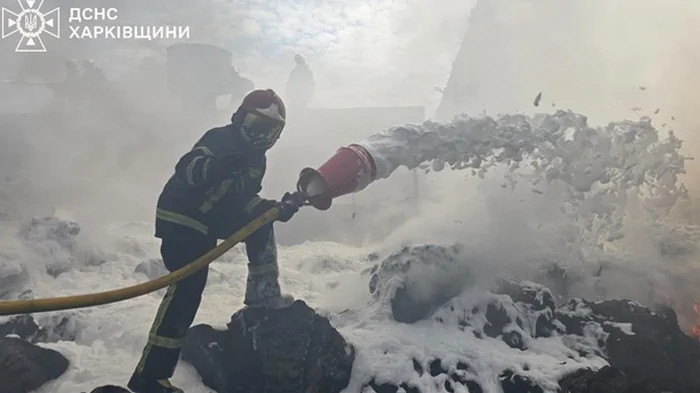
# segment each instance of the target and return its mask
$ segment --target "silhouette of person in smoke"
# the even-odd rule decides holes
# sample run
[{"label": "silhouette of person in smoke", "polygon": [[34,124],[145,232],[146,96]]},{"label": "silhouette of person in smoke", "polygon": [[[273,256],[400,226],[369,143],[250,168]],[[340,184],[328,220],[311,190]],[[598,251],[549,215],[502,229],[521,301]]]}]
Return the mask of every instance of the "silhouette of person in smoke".
[{"label": "silhouette of person in smoke", "polygon": [[75,102],[80,99],[81,91],[80,83],[81,79],[80,71],[77,64],[74,60],[68,60],[64,62],[65,72],[63,80],[57,87],[56,94],[58,108],[60,111],[64,111],[68,110],[69,102]]},{"label": "silhouette of person in smoke", "polygon": [[286,88],[285,94],[287,99],[290,104],[290,107],[307,108],[312,101],[315,93],[315,83],[314,76],[305,59],[301,54],[296,54],[294,58],[296,65],[290,73]]}]

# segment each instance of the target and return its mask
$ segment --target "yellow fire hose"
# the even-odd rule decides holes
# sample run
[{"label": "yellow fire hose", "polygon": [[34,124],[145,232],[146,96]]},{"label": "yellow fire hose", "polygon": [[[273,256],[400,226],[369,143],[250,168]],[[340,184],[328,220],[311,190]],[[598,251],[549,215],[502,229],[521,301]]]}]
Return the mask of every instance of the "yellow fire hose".
[{"label": "yellow fire hose", "polygon": [[280,213],[279,208],[275,207],[270,209],[260,216],[254,219],[216,247],[186,266],[156,279],[125,288],[90,294],[40,299],[9,301],[0,301],[0,316],[81,308],[107,304],[121,301],[144,295],[158,290],[181,280],[189,276],[208,265],[263,226],[275,220]]}]

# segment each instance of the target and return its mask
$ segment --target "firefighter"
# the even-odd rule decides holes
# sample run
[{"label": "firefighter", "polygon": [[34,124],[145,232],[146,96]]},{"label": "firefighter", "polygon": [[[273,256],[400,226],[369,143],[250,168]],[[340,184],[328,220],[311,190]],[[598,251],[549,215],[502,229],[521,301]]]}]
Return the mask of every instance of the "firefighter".
[{"label": "firefighter", "polygon": [[64,62],[65,70],[65,75],[62,83],[58,85],[56,92],[57,103],[61,112],[65,112],[69,109],[71,105],[78,101],[81,93],[80,88],[80,71],[77,63],[73,60],[68,60]]},{"label": "firefighter", "polygon": [[[161,239],[161,255],[167,270],[174,271],[195,260],[216,246],[217,240],[227,238],[255,217],[273,207],[280,207],[279,221],[286,222],[298,211],[301,201],[296,201],[294,194],[285,194],[280,202],[262,198],[258,195],[266,167],[266,153],[278,140],[286,122],[286,108],[280,97],[271,89],[250,91],[232,116],[230,124],[207,131],[188,153],[181,157],[158,199],[155,226],[155,236]],[[207,279],[207,267],[169,287],[159,307],[140,361],[128,384],[129,389],[137,393],[175,393],[183,391],[169,383],[181,352],[182,341],[195,317]],[[244,303],[248,307],[284,308],[292,304],[293,297],[280,292],[277,252],[272,222],[255,232],[245,240],[248,262],[248,272]]]},{"label": "firefighter", "polygon": [[294,57],[296,64],[290,73],[287,83],[285,92],[286,98],[290,103],[291,109],[298,108],[303,109],[308,108],[313,99],[315,91],[315,82],[313,73],[307,63],[305,57],[297,53]]}]

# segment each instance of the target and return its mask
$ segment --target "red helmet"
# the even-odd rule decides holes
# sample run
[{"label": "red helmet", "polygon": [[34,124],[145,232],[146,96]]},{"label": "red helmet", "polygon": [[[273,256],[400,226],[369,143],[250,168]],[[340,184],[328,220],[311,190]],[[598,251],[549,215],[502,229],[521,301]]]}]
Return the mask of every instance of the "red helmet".
[{"label": "red helmet", "polygon": [[253,147],[268,149],[274,145],[279,138],[286,123],[286,108],[281,98],[271,89],[262,90],[254,90],[247,94],[236,112],[232,117],[232,122],[240,127],[242,135]]}]

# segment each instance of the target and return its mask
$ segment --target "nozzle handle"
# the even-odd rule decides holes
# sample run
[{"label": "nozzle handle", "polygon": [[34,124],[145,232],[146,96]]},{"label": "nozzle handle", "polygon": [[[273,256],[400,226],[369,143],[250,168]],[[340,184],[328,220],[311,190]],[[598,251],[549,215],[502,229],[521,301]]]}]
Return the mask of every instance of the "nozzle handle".
[{"label": "nozzle handle", "polygon": [[300,191],[296,191],[292,193],[288,193],[293,197],[290,202],[299,207],[305,206],[309,205],[308,198],[304,192]]}]

